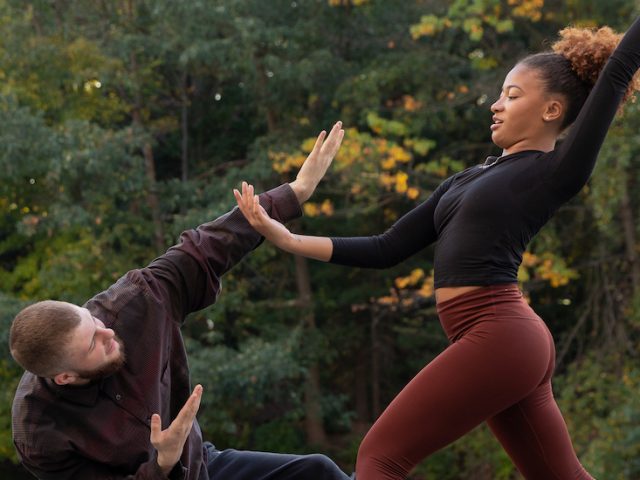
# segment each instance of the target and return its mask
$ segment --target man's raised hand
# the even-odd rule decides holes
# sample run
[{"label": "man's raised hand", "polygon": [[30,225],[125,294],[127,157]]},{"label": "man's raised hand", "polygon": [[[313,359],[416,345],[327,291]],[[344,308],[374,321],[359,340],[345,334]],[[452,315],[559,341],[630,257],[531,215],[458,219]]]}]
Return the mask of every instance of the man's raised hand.
[{"label": "man's raised hand", "polygon": [[289,184],[297,196],[300,205],[308,200],[323,177],[340,147],[344,134],[342,124],[339,120],[333,127],[327,137],[325,130],[320,133],[311,152],[306,159],[297,175],[295,180]]},{"label": "man's raised hand", "polygon": [[151,429],[150,440],[152,444],[158,452],[157,459],[158,465],[167,476],[180,458],[186,441],[193,425],[200,403],[203,389],[201,385],[196,385],[193,392],[188,399],[183,407],[167,429],[162,430],[161,419],[158,414],[153,414],[151,420]]}]

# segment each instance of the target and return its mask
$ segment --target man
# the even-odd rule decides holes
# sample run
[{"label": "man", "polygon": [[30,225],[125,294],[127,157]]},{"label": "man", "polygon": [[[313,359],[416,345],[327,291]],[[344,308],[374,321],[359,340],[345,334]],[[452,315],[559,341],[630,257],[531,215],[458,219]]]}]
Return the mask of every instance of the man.
[{"label": "man", "polygon": [[[130,271],[109,288],[92,298],[82,307],[60,301],[43,301],[27,307],[15,317],[10,334],[10,347],[13,356],[26,370],[17,389],[12,410],[14,444],[25,467],[39,478],[92,480],[121,479],[249,480],[270,479],[344,479],[348,478],[327,457],[320,455],[300,456],[229,450],[219,451],[203,440],[196,416],[203,389],[199,384],[191,391],[186,354],[179,328],[186,316],[213,303],[220,290],[220,277],[261,242],[261,237],[252,229],[237,208],[221,217],[182,234],[180,243],[142,269]],[[260,200],[269,213],[281,222],[300,216],[300,204],[309,198],[338,150],[344,132],[339,121],[327,137],[322,133],[294,181],[262,194]]]}]

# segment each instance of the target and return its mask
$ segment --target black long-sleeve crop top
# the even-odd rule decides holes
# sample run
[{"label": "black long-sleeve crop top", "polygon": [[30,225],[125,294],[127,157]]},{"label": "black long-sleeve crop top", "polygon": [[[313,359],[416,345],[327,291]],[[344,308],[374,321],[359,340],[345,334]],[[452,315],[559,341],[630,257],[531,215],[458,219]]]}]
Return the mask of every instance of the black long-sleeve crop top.
[{"label": "black long-sleeve crop top", "polygon": [[490,160],[484,164],[469,168],[450,177],[440,184],[428,199],[403,216],[382,234],[364,237],[332,237],[333,253],[329,262],[358,267],[385,268],[395,265],[435,242],[434,267],[435,287],[515,283],[523,252],[529,242],[561,205],[577,194],[585,184],[592,173],[599,150],[633,75],[640,66],[640,18],[638,18],[624,36],[605,66],[565,140],[551,152],[523,151]]}]

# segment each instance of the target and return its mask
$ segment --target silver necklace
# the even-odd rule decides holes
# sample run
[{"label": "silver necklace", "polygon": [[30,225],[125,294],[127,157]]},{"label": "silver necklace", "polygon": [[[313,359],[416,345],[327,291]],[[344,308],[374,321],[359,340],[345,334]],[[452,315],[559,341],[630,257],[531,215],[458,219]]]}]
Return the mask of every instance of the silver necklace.
[{"label": "silver necklace", "polygon": [[479,166],[483,169],[484,169],[488,168],[497,164],[501,157],[492,156],[488,156],[485,161],[482,165]]}]

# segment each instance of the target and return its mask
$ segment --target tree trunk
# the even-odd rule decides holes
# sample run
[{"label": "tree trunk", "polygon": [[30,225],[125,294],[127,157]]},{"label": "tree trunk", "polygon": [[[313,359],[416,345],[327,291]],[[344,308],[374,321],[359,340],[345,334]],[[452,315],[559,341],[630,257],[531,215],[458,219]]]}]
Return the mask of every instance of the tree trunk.
[{"label": "tree trunk", "polygon": [[145,163],[145,169],[147,180],[149,184],[149,191],[147,195],[147,202],[151,211],[152,219],[154,227],[154,244],[156,252],[159,253],[165,249],[164,232],[157,191],[155,164],[152,147],[149,142],[145,142],[143,146],[143,152]]},{"label": "tree trunk", "polygon": [[375,421],[382,412],[381,402],[380,379],[380,355],[378,327],[382,314],[375,306],[371,311],[372,312],[371,325],[371,365],[372,405],[372,419]]},{"label": "tree trunk", "polygon": [[[309,368],[304,394],[305,422],[305,427],[308,444],[323,447],[327,445],[327,440],[326,433],[324,429],[320,400],[321,396],[319,368],[315,360]],[[299,295],[298,303],[303,313],[303,320],[306,329],[313,335],[316,329],[315,317],[313,310],[310,279],[307,259],[299,256],[295,256],[296,276],[296,281]]]},{"label": "tree trunk", "polygon": [[188,75],[184,71],[181,81],[181,135],[182,139],[181,160],[181,178],[182,182],[186,182],[188,179],[188,142],[189,138],[188,127],[189,100],[188,87]]},{"label": "tree trunk", "polygon": [[354,424],[354,430],[360,433],[365,433],[368,429],[371,419],[369,405],[369,396],[367,368],[369,361],[366,349],[358,349],[356,359],[356,364],[354,372],[354,393],[356,418]]},{"label": "tree trunk", "polygon": [[[149,141],[145,141],[142,148],[145,168],[145,173],[149,189],[147,195],[147,203],[151,212],[154,229],[154,247],[157,253],[161,252],[165,249],[164,234],[157,191],[155,164],[152,146]],[[140,131],[144,129],[141,122],[139,105],[137,103],[132,110],[132,120],[134,129]]]},{"label": "tree trunk", "polygon": [[[157,190],[155,162],[151,142],[147,140],[143,144],[142,150],[145,167],[145,173],[149,188],[147,195],[147,203],[151,212],[154,231],[154,248],[159,255],[165,248],[164,233]],[[141,113],[143,106],[143,100],[140,93],[139,78],[139,71],[136,54],[133,50],[129,55],[130,63],[130,72],[134,85],[132,113],[132,118],[133,130],[140,132],[145,130]],[[133,0],[129,0],[124,4],[131,26],[135,24],[135,9]]]},{"label": "tree trunk", "polygon": [[620,207],[621,220],[623,225],[626,259],[629,265],[632,285],[632,295],[636,294],[640,285],[640,267],[637,262],[635,224],[631,204],[628,193],[628,188],[625,184]]}]

